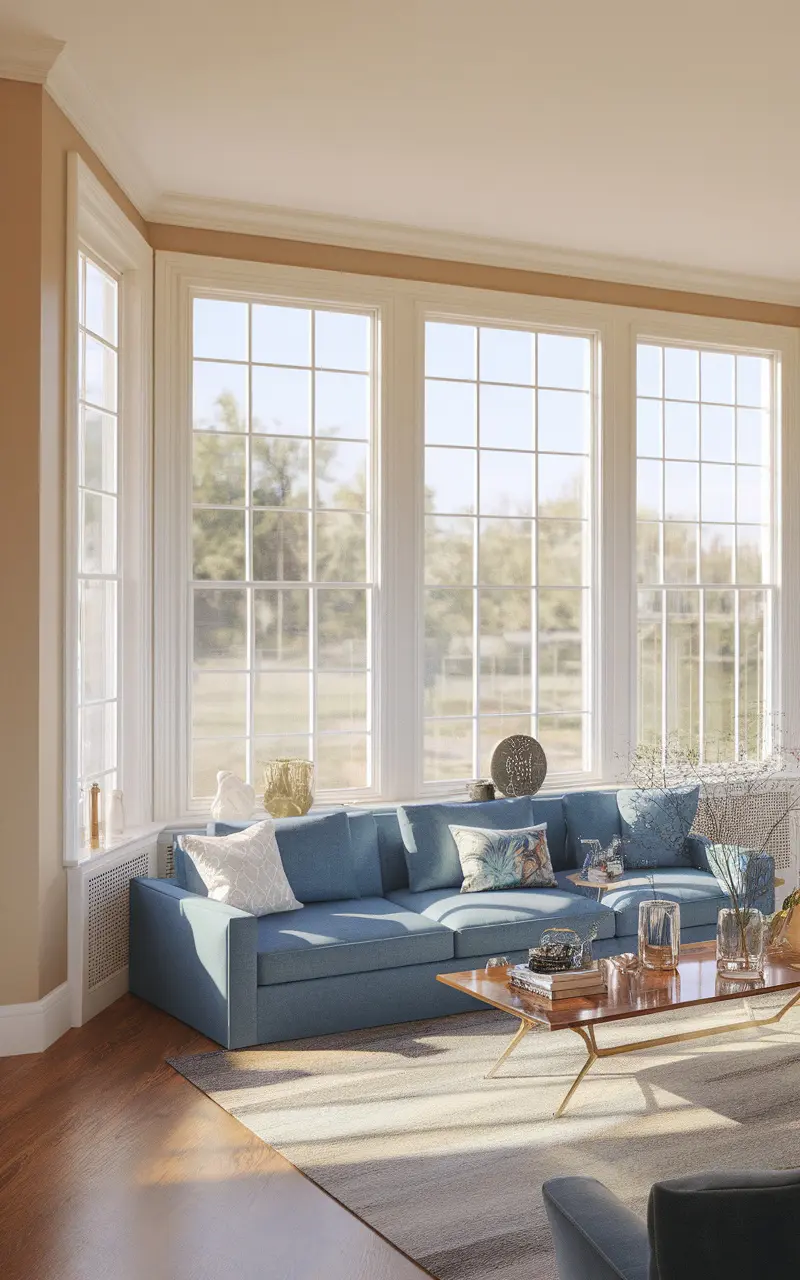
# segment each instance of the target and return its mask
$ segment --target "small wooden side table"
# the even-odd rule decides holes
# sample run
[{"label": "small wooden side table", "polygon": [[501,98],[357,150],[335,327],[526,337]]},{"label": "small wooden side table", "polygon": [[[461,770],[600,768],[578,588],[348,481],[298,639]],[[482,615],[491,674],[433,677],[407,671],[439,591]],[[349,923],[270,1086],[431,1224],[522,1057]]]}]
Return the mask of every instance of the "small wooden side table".
[{"label": "small wooden side table", "polygon": [[615,880],[602,883],[585,879],[582,872],[576,872],[567,876],[567,879],[578,887],[583,887],[597,890],[597,901],[600,902],[603,894],[609,890],[624,887],[638,887],[651,883],[646,877],[638,877],[627,879],[621,877]]}]

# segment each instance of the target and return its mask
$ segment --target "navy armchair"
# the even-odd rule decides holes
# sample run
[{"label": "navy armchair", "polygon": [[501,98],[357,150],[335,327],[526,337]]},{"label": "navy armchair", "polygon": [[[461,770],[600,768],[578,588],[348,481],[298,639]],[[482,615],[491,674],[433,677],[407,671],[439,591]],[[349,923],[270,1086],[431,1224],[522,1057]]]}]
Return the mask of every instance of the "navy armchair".
[{"label": "navy armchair", "polygon": [[800,1170],[702,1174],[655,1184],[651,1189],[646,1224],[595,1178],[561,1177],[543,1184],[543,1194],[555,1245],[559,1280],[762,1280],[766,1275],[797,1274],[800,1252],[797,1223],[800,1219]]}]

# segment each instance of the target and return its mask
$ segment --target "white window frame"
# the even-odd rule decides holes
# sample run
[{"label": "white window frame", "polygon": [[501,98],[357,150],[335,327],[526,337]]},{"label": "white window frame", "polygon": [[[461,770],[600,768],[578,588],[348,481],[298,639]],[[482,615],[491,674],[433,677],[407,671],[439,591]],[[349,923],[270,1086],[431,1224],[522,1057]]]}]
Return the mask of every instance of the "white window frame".
[{"label": "white window frame", "polygon": [[[152,370],[153,252],[148,244],[76,153],[68,154],[67,265],[65,300],[66,387],[65,416],[64,769],[64,863],[73,866],[138,837],[152,822]],[[117,777],[124,796],[126,831],[120,839],[106,838],[102,849],[93,853],[79,843],[80,820],[77,770],[78,578],[79,520],[78,495],[79,424],[78,409],[78,255],[81,250],[118,278],[119,360],[118,369],[119,609],[118,729],[120,749]]]},{"label": "white window frame", "polygon": [[623,778],[636,727],[635,400],[636,341],[640,338],[771,352],[780,356],[780,451],[775,460],[780,503],[776,562],[775,711],[783,709],[787,741],[800,741],[800,713],[791,712],[800,686],[800,659],[791,658],[791,639],[800,630],[800,603],[783,597],[780,578],[800,566],[800,508],[786,500],[786,474],[796,474],[800,459],[797,425],[798,332],[786,328],[593,303],[172,253],[156,253],[155,486],[155,815],[168,821],[196,820],[205,809],[188,801],[189,685],[191,662],[185,570],[190,533],[191,305],[195,295],[370,308],[380,322],[379,427],[373,442],[377,564],[373,628],[373,787],[319,798],[369,804],[464,793],[463,784],[422,784],[422,587],[424,427],[424,321],[426,317],[592,334],[596,354],[591,530],[593,607],[588,669],[592,731],[590,772],[546,781],[545,791],[606,785]]}]

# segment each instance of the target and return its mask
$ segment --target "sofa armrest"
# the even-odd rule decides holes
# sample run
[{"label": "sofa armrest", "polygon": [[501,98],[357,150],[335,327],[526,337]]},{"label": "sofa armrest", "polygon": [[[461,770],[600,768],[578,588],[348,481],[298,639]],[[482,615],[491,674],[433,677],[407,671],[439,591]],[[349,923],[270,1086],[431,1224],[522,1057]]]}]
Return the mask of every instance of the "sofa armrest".
[{"label": "sofa armrest", "polygon": [[130,881],[130,939],[129,990],[230,1049],[257,1043],[257,921],[254,916],[214,900],[191,893],[166,880],[139,878]]},{"label": "sofa armrest", "polygon": [[646,1223],[623,1204],[599,1180],[583,1177],[560,1177],[544,1183],[542,1190],[555,1247],[559,1280],[648,1280],[650,1249]]}]

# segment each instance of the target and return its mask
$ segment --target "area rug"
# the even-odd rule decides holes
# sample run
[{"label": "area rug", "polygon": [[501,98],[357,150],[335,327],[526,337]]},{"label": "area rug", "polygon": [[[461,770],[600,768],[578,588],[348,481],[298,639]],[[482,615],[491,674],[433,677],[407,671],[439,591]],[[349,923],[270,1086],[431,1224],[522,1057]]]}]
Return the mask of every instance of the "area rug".
[{"label": "area rug", "polygon": [[[800,1012],[792,1011],[780,1025],[602,1060],[587,1076],[562,1120],[551,1115],[586,1056],[573,1033],[530,1034],[493,1080],[483,1079],[518,1024],[503,1013],[488,1011],[299,1041],[261,1049],[211,1052],[172,1061],[177,1070],[338,1200],[440,1280],[556,1280],[551,1240],[540,1191],[544,1179],[582,1173],[602,1180],[638,1213],[643,1213],[652,1181],[712,1169],[800,1166]],[[660,1015],[600,1030],[598,1042],[610,1043],[743,1018],[739,1001],[724,1006]],[[780,997],[766,996],[755,1002],[759,1016],[781,1005]]]}]

